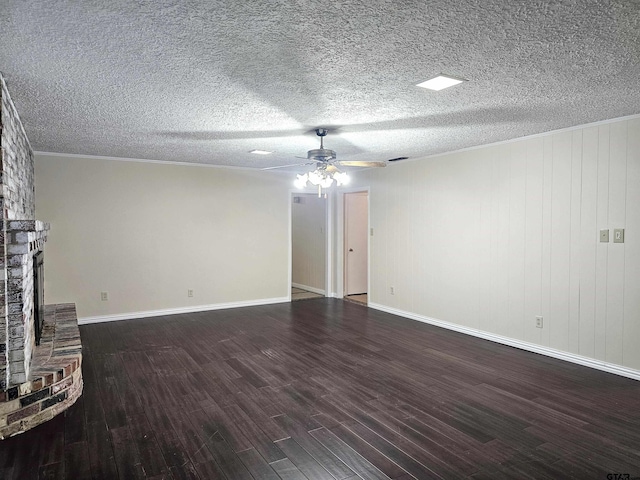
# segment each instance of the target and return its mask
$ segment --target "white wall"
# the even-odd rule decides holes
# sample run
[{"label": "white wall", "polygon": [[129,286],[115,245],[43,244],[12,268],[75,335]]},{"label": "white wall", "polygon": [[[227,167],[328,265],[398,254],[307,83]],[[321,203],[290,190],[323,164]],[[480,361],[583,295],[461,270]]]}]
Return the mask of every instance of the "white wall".
[{"label": "white wall", "polygon": [[307,287],[325,292],[326,288],[326,220],[328,199],[319,198],[317,194],[308,194],[296,193],[292,196],[299,198],[299,203],[292,203],[292,282],[302,288]]},{"label": "white wall", "polygon": [[[371,239],[371,303],[614,364],[640,370],[640,176],[640,118],[615,121],[417,161],[408,161],[358,174],[356,185],[370,186],[371,224],[376,234]],[[620,228],[625,228],[625,244],[598,243],[598,230]],[[534,328],[536,315],[544,316],[544,329]],[[395,296],[389,293],[389,286],[395,286]]]},{"label": "white wall", "polygon": [[[42,155],[36,155],[36,217],[52,224],[45,250],[46,303],[76,302],[80,318],[95,317],[270,299],[274,301],[287,299],[289,286],[289,194],[287,178],[273,174],[240,170]],[[109,301],[100,301],[101,291],[108,291]],[[195,290],[193,298],[187,298],[187,289]]]}]

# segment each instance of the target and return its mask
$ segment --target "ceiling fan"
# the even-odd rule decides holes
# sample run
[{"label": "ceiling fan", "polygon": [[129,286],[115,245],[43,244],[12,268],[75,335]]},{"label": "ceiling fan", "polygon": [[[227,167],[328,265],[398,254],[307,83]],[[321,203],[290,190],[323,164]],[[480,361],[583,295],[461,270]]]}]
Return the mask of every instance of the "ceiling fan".
[{"label": "ceiling fan", "polygon": [[340,161],[336,160],[336,152],[332,150],[324,148],[323,141],[324,137],[328,134],[328,130],[324,128],[318,128],[314,130],[320,138],[320,148],[307,151],[307,160],[339,166],[358,167],[386,167],[386,162],[378,161]]},{"label": "ceiling fan", "polygon": [[320,148],[309,150],[306,157],[309,162],[272,167],[263,168],[263,170],[267,170],[283,168],[304,165],[311,165],[315,163],[318,169],[326,169],[332,171],[337,170],[337,166],[352,167],[386,167],[386,162],[382,161],[351,161],[337,160],[337,153],[333,150],[324,148],[323,141],[324,137],[328,134],[329,130],[325,128],[315,128],[316,136],[320,137]]},{"label": "ceiling fan", "polygon": [[338,186],[347,184],[349,181],[349,175],[341,170],[337,167],[386,167],[386,162],[380,161],[343,161],[337,160],[337,156],[334,150],[324,148],[323,140],[329,130],[325,128],[316,128],[315,131],[320,138],[320,148],[309,150],[306,157],[308,162],[304,163],[264,168],[266,170],[304,165],[316,165],[315,170],[302,174],[298,174],[295,182],[295,186],[300,189],[304,188],[310,183],[318,188],[318,197],[322,196],[322,188],[329,188],[335,181]]},{"label": "ceiling fan", "polygon": [[335,151],[324,148],[323,140],[329,131],[324,128],[318,128],[314,130],[320,138],[320,148],[307,151],[307,158],[310,164],[316,163],[316,170],[304,174],[298,175],[294,185],[301,189],[305,187],[310,183],[318,188],[318,197],[322,196],[322,188],[329,188],[335,180],[338,186],[347,184],[350,180],[347,173],[339,170],[338,166],[351,167],[386,167],[386,163],[378,161],[340,161],[336,160],[337,156]]}]

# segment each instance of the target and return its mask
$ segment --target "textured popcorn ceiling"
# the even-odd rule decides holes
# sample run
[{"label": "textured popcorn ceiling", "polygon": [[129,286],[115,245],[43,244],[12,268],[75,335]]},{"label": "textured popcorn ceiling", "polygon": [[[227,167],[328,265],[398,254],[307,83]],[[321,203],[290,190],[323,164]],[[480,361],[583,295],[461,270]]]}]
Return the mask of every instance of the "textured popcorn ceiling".
[{"label": "textured popcorn ceiling", "polygon": [[[309,149],[319,146],[312,129],[321,126],[332,129],[325,144],[345,160],[383,160],[400,156],[418,157],[606,119],[640,113],[640,3],[636,0],[563,0],[557,1],[477,0],[391,1],[379,0],[315,1],[165,0],[87,0],[80,2],[53,0],[4,0],[0,12],[0,66],[34,149],[41,151],[252,167],[261,167],[293,163]],[[470,80],[463,84],[437,93],[414,86],[442,72]],[[248,154],[251,149],[275,151],[270,157]]]}]

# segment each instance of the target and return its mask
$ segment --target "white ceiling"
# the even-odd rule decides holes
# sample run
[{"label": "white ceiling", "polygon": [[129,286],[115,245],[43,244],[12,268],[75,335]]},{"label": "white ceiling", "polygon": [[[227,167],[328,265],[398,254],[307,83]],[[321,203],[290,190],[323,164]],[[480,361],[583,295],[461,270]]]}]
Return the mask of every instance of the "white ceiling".
[{"label": "white ceiling", "polygon": [[[423,1],[356,0],[319,2],[300,0],[247,1],[235,0],[85,0],[81,2],[57,0],[3,0],[0,12],[0,67],[35,151],[42,151],[250,167],[262,167],[294,163],[318,143],[312,128],[323,126],[331,130],[324,146],[336,150],[341,160],[385,160],[397,156],[419,157],[606,119],[640,113],[640,3],[636,0],[445,0]],[[465,83],[437,93],[414,86],[442,72],[468,79]],[[247,153],[253,149],[272,150],[274,155],[260,156]]]}]

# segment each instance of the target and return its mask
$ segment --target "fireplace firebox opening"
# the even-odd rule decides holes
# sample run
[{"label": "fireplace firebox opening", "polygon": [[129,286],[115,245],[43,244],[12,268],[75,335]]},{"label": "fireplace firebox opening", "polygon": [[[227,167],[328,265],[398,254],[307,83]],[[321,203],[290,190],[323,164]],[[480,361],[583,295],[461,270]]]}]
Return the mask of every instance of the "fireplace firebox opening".
[{"label": "fireplace firebox opening", "polygon": [[34,293],[34,320],[35,342],[39,346],[41,337],[44,320],[44,253],[42,250],[35,253],[33,257],[33,271]]}]

